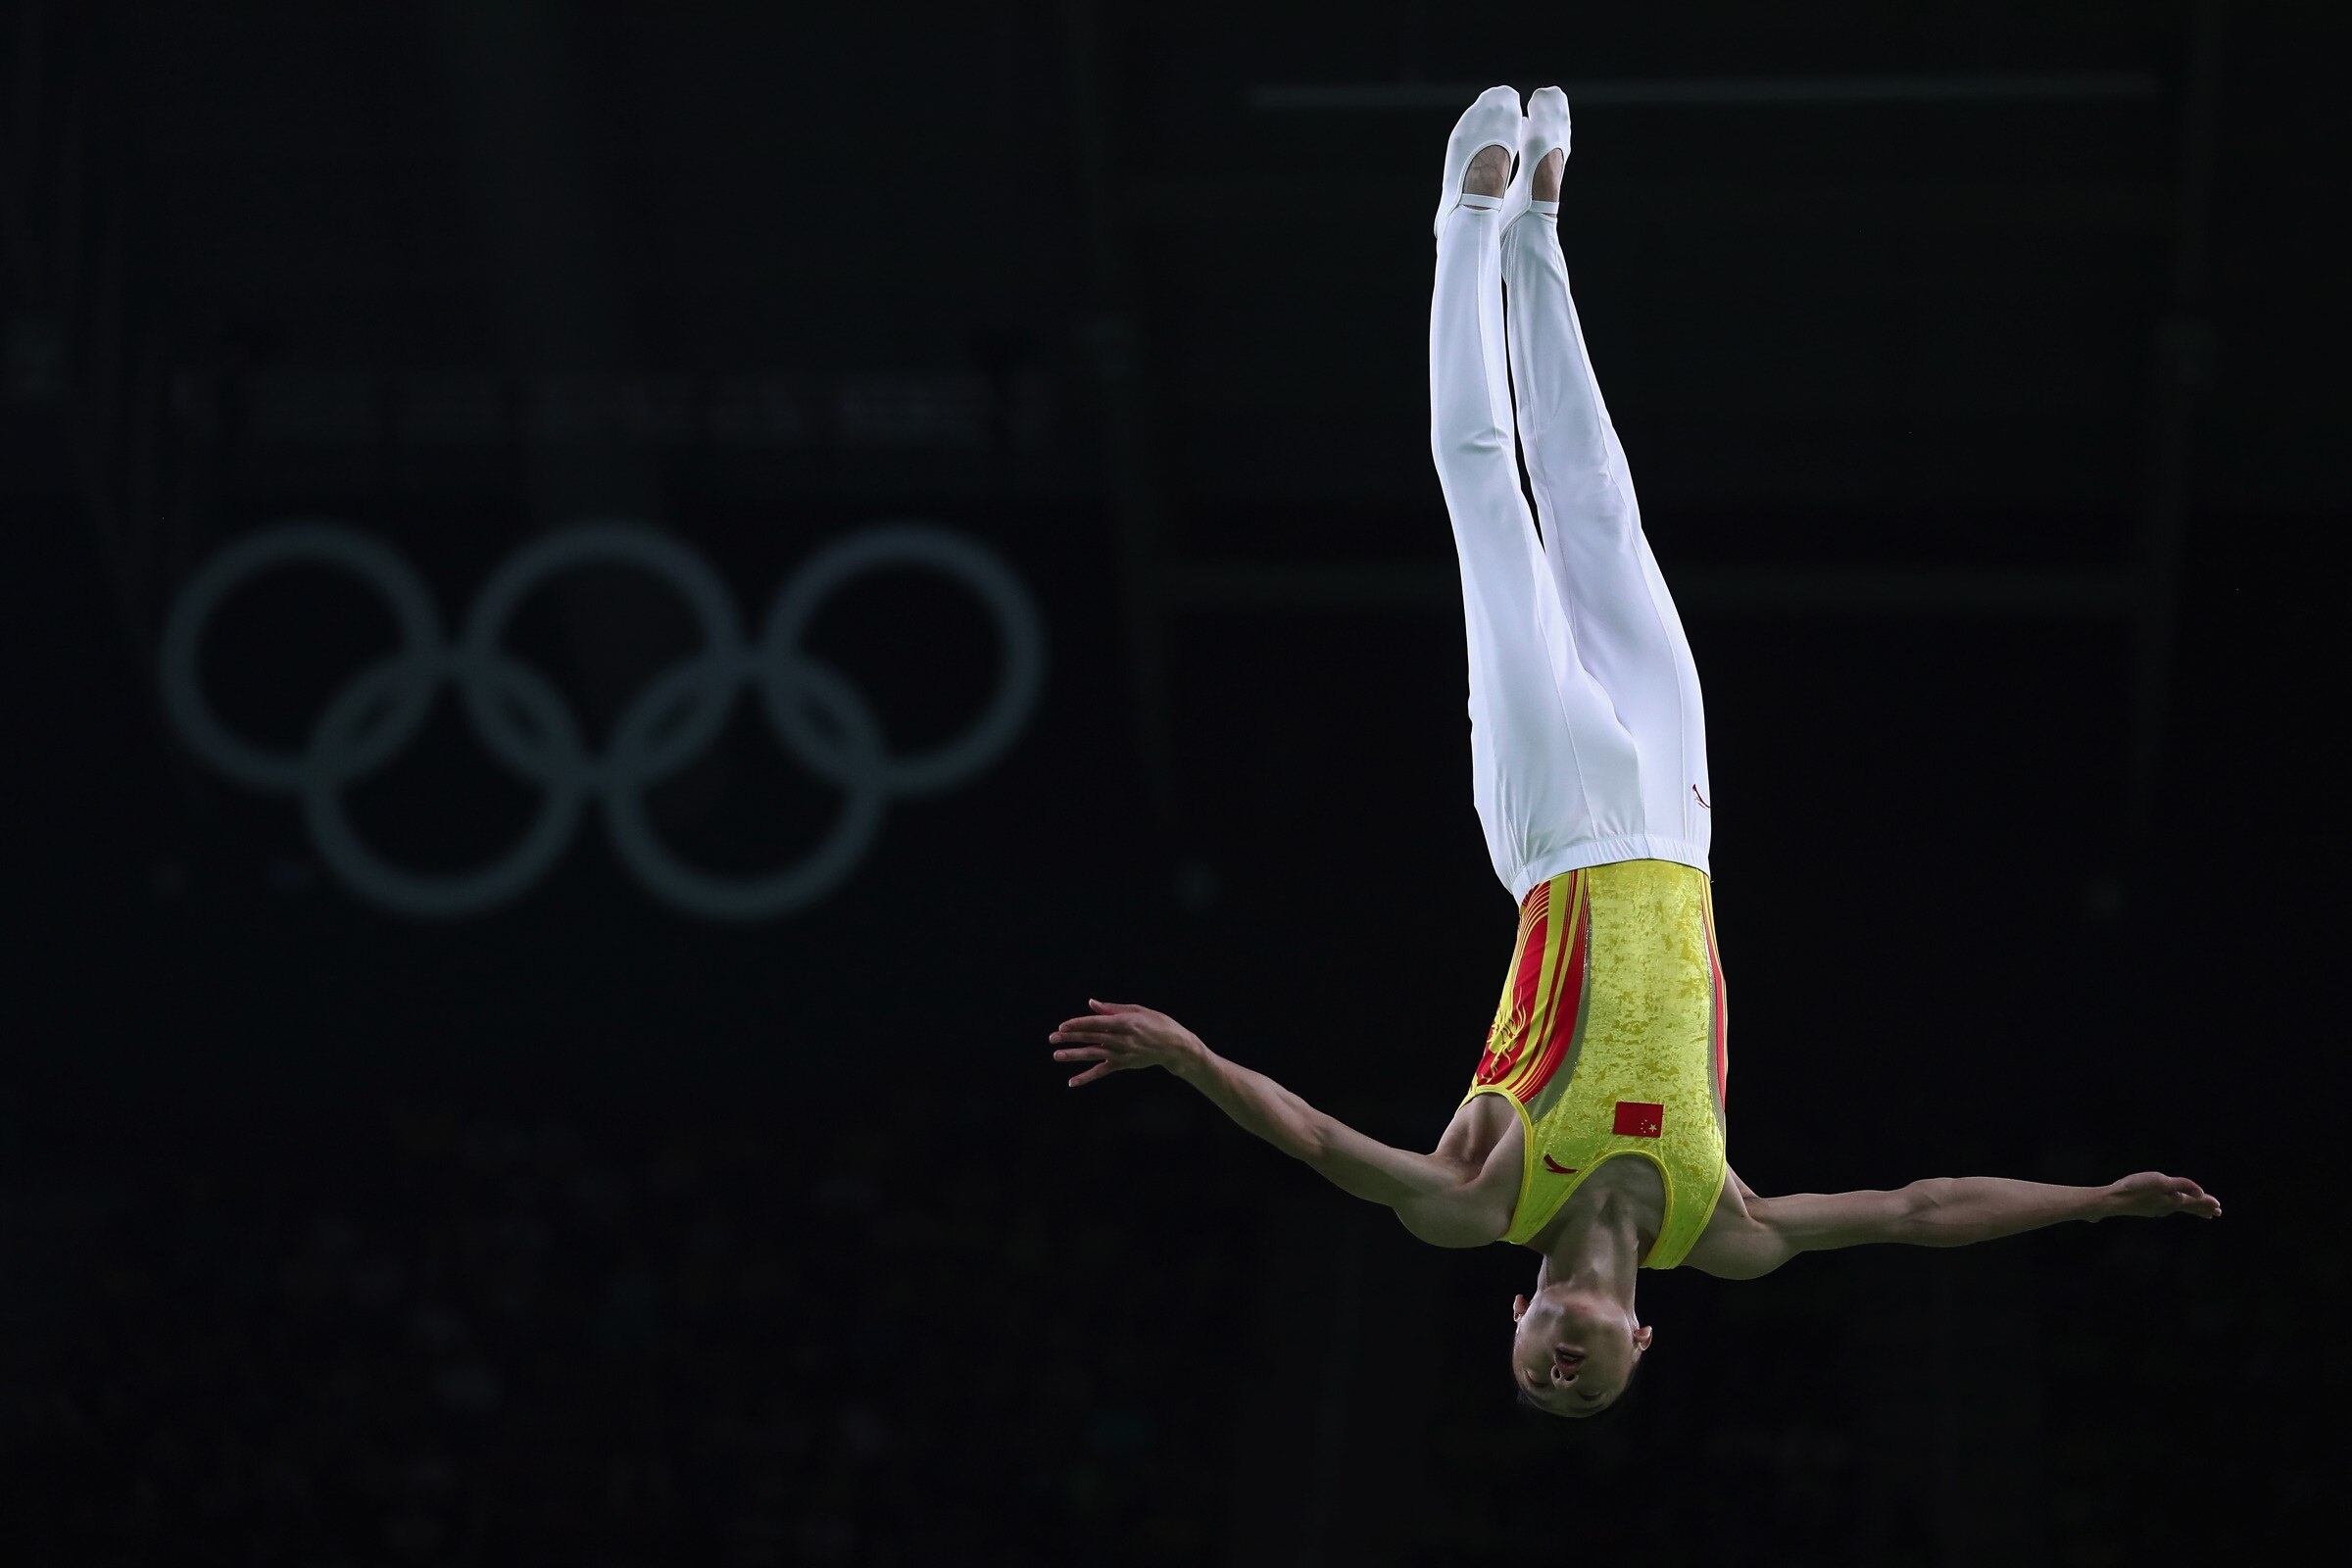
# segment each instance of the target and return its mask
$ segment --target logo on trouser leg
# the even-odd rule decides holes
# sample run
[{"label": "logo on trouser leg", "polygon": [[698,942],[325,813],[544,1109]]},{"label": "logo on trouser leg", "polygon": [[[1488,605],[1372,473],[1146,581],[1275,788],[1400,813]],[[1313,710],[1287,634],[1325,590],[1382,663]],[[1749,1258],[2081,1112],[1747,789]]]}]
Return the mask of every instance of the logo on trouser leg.
[{"label": "logo on trouser leg", "polygon": [[1691,784],[1691,792],[1703,808],[1711,809],[1711,805],[1699,791],[1697,785]]}]

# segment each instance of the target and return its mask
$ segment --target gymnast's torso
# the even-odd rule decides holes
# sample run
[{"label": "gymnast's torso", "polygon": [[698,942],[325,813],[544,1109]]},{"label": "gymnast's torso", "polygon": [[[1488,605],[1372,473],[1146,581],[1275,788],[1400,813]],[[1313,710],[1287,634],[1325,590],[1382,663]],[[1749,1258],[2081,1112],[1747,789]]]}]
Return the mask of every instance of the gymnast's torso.
[{"label": "gymnast's torso", "polygon": [[1500,1240],[1531,1246],[1586,1188],[1619,1194],[1650,1217],[1642,1266],[1667,1269],[1683,1262],[1709,1224],[1726,1173],[1727,1013],[1708,877],[1690,866],[1643,858],[1568,871],[1534,886],[1523,903],[1512,961],[1476,1074],[1439,1152],[1479,1169],[1475,1185],[1507,1219]]}]

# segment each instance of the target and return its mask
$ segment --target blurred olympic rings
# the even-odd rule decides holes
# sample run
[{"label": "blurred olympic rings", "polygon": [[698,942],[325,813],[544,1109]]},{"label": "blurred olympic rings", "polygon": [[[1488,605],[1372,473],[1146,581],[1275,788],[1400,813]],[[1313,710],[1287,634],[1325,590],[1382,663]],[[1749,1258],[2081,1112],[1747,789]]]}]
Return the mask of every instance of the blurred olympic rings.
[{"label": "blurred olympic rings", "polygon": [[[454,644],[445,637],[430,593],[413,565],[381,540],[342,524],[305,520],[245,537],[211,559],[182,588],[168,616],[159,655],[163,706],[180,736],[205,760],[238,784],[299,798],[316,850],[348,889],[382,907],[416,917],[460,917],[487,911],[522,894],[560,858],[592,796],[619,858],[651,893],[677,907],[712,919],[751,920],[802,910],[839,885],[872,844],[890,798],[941,792],[988,766],[1016,739],[1041,691],[1045,662],[1043,622],[1021,580],[995,553],[936,525],[906,522],[871,526],[816,552],[775,593],[757,643],[746,643],[729,591],[700,555],[672,537],[633,523],[602,522],[553,534],[516,552],[483,585]],[[1004,648],[997,690],[963,732],[918,755],[892,756],[870,706],[851,683],[801,647],[812,615],[833,592],[858,575],[893,566],[928,567],[968,587],[995,622]],[[221,722],[200,685],[199,647],[224,597],[261,572],[293,563],[354,575],[377,591],[392,613],[401,641],[394,653],[359,671],[326,701],[299,752],[255,747]],[[767,722],[790,754],[846,796],[827,835],[797,863],[760,875],[713,874],[681,861],[655,834],[644,807],[646,789],[675,774],[716,738],[745,684],[756,686]],[[389,864],[357,835],[344,807],[344,790],[389,763],[422,725],[443,681],[454,683],[470,723],[495,760],[545,792],[537,815],[511,850],[482,867],[444,876]],[[632,566],[662,582],[683,602],[701,633],[698,650],[654,676],[622,710],[603,754],[592,753],[561,689],[501,647],[517,606],[555,574],[591,564]]]}]

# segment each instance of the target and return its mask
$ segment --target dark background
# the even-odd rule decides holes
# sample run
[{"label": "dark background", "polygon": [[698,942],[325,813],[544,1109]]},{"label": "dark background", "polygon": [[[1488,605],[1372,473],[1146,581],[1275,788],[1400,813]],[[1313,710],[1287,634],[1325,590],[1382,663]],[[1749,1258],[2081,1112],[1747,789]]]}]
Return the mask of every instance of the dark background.
[{"label": "dark background", "polygon": [[[2345,206],[2344,14],[2330,5],[1364,7],[449,4],[7,7],[4,484],[15,556],[14,1025],[0,1066],[0,1550],[35,1562],[2133,1564],[2238,1559],[2324,1524],[2351,1370],[2328,1098],[2339,1078],[2333,821],[2348,338],[2327,220]],[[1043,1037],[1093,995],[1152,1004],[1375,1135],[1427,1147],[1474,1064],[1514,927],[1470,808],[1459,598],[1424,432],[1428,219],[1446,127],[1490,81],[1568,84],[1577,122],[1561,225],[1591,343],[1707,685],[1738,1168],[1765,1193],[1983,1172],[2089,1183],[2155,1166],[2207,1184],[2227,1219],[2072,1226],[1969,1250],[1807,1257],[1761,1283],[1644,1276],[1659,1349],[1623,1411],[1574,1431],[1513,1410],[1503,1357],[1524,1253],[1433,1253],[1153,1077],[1065,1094]],[[755,618],[812,552],[888,520],[937,523],[1000,556],[1042,612],[1048,677],[1011,748],[938,795],[898,800],[850,875],[792,914],[714,922],[650,895],[590,810],[551,872],[482,915],[422,920],[354,894],[287,798],[235,785],[183,743],[157,696],[162,631],[182,585],[227,542],[302,517],[363,528],[420,570],[448,626],[514,551],[585,518],[627,518],[690,544]],[[906,752],[953,736],[995,689],[1004,655],[975,600],[940,576],[885,570],[827,600],[809,638]],[[241,734],[286,749],[395,634],[356,580],[291,566],[232,594],[205,641],[201,678]],[[732,876],[816,847],[840,798],[751,702],[646,807],[681,858]],[[446,687],[419,735],[346,795],[367,842],[420,872],[475,866],[514,841],[542,796],[488,756]],[[562,688],[591,746],[695,635],[651,577],[596,566],[530,596],[507,645]]]}]

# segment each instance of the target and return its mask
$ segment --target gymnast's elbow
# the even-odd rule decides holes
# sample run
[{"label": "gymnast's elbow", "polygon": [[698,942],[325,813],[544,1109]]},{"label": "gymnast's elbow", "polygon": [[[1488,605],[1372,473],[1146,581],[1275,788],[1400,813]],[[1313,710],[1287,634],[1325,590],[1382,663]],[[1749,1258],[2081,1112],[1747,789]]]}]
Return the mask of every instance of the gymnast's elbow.
[{"label": "gymnast's elbow", "polygon": [[1892,1224],[1898,1240],[1914,1245],[1932,1247],[1954,1247],[1968,1245],[1980,1238],[1950,1210],[1952,1179],[1939,1177],[1917,1180],[1890,1195],[1897,1204]]}]

